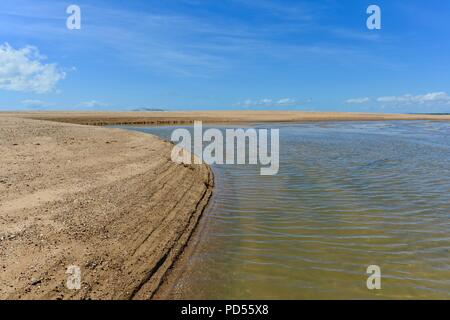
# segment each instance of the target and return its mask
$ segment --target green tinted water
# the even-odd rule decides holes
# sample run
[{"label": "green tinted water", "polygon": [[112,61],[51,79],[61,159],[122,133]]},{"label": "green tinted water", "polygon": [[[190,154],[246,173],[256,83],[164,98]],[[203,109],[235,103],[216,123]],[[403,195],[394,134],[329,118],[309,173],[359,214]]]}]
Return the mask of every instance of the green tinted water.
[{"label": "green tinted water", "polygon": [[[259,128],[280,128],[280,170],[277,176],[259,176],[259,166],[214,166],[217,186],[204,223],[205,227],[186,271],[176,284],[182,298],[197,299],[269,299],[314,299],[407,298],[450,298],[450,124],[445,122],[321,123],[286,125],[258,125]],[[366,286],[368,265],[379,265],[382,272],[382,290],[370,291]],[[155,134],[168,139],[174,127],[130,128]]]}]

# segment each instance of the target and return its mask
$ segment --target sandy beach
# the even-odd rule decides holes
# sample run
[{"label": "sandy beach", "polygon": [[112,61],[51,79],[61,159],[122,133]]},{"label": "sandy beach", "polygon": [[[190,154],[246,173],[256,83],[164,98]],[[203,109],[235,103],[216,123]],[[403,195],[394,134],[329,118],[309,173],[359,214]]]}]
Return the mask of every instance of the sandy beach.
[{"label": "sandy beach", "polygon": [[295,122],[318,121],[376,121],[399,120],[421,120],[450,121],[450,115],[401,114],[363,113],[331,112],[312,112],[290,111],[191,111],[189,112],[34,112],[12,113],[2,113],[6,115],[24,117],[32,119],[37,119],[80,124],[95,125],[153,125],[158,124],[165,125],[189,124],[195,121],[202,121],[205,123],[245,123],[268,122]]},{"label": "sandy beach", "polygon": [[[212,191],[213,177],[208,167],[176,165],[170,159],[171,144],[151,135],[116,129],[101,128],[9,117],[2,115],[0,119],[0,148],[2,157],[0,171],[0,299],[149,299],[157,291],[165,276],[187,243],[207,203]],[[66,289],[67,267],[72,265],[79,266],[81,270],[81,290]]]}]

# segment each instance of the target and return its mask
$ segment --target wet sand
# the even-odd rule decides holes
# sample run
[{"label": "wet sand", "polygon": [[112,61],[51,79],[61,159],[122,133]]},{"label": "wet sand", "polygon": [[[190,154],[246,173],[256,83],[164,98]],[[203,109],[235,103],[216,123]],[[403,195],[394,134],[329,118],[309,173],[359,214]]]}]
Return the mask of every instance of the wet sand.
[{"label": "wet sand", "polygon": [[[9,117],[2,113],[0,117],[0,150],[2,157],[0,170],[0,299],[150,299],[157,292],[169,270],[182,252],[195,228],[212,192],[213,178],[208,166],[194,166],[176,165],[170,159],[171,144],[151,135],[117,129],[101,128]],[[67,277],[66,270],[71,264],[81,268],[81,290],[70,290],[65,286]]]},{"label": "wet sand", "polygon": [[375,121],[398,120],[437,120],[450,121],[450,115],[394,114],[368,113],[321,112],[277,111],[193,111],[189,112],[35,112],[13,113],[2,113],[8,115],[62,122],[93,125],[143,125],[166,124],[174,125],[179,124],[188,124],[197,121],[202,121],[205,123],[245,123],[268,122],[295,122],[318,121]]}]

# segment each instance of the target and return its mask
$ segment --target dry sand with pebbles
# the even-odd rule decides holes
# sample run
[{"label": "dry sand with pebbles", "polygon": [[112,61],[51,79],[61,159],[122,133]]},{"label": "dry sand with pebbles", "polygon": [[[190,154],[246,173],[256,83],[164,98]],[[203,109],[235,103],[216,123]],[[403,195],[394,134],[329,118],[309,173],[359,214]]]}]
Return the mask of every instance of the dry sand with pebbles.
[{"label": "dry sand with pebbles", "polygon": [[[151,298],[188,241],[211,195],[213,178],[208,166],[191,166],[177,165],[170,160],[171,144],[151,135],[117,129],[102,128],[2,116],[0,118],[0,275],[0,299],[142,299]],[[82,274],[81,290],[66,289],[66,268],[70,265],[80,266]]]}]

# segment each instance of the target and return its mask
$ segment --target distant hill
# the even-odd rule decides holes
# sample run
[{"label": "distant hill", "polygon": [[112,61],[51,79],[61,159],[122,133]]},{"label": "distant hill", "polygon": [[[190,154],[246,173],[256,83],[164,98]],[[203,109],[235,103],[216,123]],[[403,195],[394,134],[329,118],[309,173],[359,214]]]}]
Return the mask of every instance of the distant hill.
[{"label": "distant hill", "polygon": [[131,110],[131,111],[135,112],[144,111],[158,112],[162,112],[166,111],[166,110],[159,108],[149,108],[144,107],[140,108],[136,108]]},{"label": "distant hill", "polygon": [[411,113],[409,114],[420,115],[450,115],[450,113]]}]

